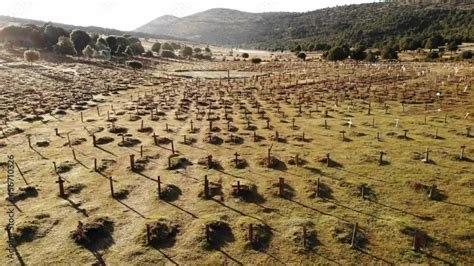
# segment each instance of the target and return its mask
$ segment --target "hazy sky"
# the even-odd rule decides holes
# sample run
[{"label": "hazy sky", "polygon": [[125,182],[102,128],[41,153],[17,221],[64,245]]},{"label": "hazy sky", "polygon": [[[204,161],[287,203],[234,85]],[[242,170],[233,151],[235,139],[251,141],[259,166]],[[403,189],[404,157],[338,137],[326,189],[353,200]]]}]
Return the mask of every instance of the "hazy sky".
[{"label": "hazy sky", "polygon": [[85,26],[98,26],[126,30],[132,30],[160,16],[165,15],[185,16],[212,8],[229,8],[252,12],[287,11],[303,12],[326,7],[356,3],[374,2],[374,0],[302,0],[235,0],[231,1],[219,0],[108,0],[13,0],[0,0],[0,15],[6,15],[11,16]]}]

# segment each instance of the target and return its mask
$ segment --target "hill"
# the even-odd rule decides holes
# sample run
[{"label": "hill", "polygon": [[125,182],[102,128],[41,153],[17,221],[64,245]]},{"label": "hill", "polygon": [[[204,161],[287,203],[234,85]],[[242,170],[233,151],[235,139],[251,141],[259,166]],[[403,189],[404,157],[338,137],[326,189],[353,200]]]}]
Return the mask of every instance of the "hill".
[{"label": "hill", "polygon": [[409,36],[419,38],[427,38],[437,33],[448,39],[456,38],[468,41],[474,37],[474,10],[472,5],[466,4],[421,4],[411,5],[395,3],[372,3],[366,4],[341,6],[302,13],[281,12],[259,13],[251,13],[228,9],[212,9],[182,18],[175,18],[167,21],[159,18],[137,29],[135,31],[156,34],[164,34],[211,44],[271,49],[280,49],[292,47],[297,43],[326,43],[333,44],[343,42],[351,45],[362,44],[368,46],[377,45],[388,39]]},{"label": "hill", "polygon": [[[89,32],[93,32],[101,34],[110,35],[125,35],[127,34],[137,36],[137,37],[148,38],[164,39],[169,40],[184,40],[184,39],[166,35],[140,32],[132,32],[122,31],[114,29],[105,28],[93,26],[80,26],[58,23],[54,22],[54,25],[61,27],[68,30],[78,29],[83,30]],[[33,24],[39,26],[41,26],[48,22],[37,20],[26,19],[0,15],[0,27],[11,23],[22,24]]]}]

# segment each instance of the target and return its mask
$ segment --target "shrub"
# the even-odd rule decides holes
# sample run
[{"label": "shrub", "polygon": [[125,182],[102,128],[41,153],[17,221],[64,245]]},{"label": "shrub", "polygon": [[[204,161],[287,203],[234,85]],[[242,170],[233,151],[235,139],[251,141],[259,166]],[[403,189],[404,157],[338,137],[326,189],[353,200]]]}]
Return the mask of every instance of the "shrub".
[{"label": "shrub", "polygon": [[[139,39],[140,38],[132,37],[128,36],[127,38],[130,44],[133,43],[141,43]],[[126,36],[128,35],[123,35]]]},{"label": "shrub", "polygon": [[155,43],[154,43],[151,49],[151,51],[158,53],[159,53],[161,47],[161,43],[157,42]]},{"label": "shrub", "polygon": [[40,53],[38,51],[30,50],[26,50],[24,53],[24,57],[25,61],[29,62],[33,62],[36,61],[40,59]]},{"label": "shrub", "polygon": [[172,45],[168,43],[164,43],[161,47],[162,51],[163,50],[173,51],[174,50]]},{"label": "shrub", "polygon": [[65,36],[63,37],[65,37],[69,35],[67,31],[60,27],[53,26],[52,24],[47,24],[44,28],[44,35],[48,46],[51,47],[55,45],[58,41],[59,37]]},{"label": "shrub", "polygon": [[30,47],[41,48],[46,47],[46,41],[43,32],[39,30],[37,26],[26,26],[28,25],[20,26],[12,25],[3,28],[0,32],[0,40],[3,40],[5,42],[9,42],[16,46]]},{"label": "shrub", "polygon": [[370,51],[366,54],[366,56],[365,60],[369,62],[373,62],[377,61],[377,55],[374,53]]},{"label": "shrub", "polygon": [[130,46],[127,46],[124,52],[124,54],[130,56],[134,56],[135,54],[133,50]]},{"label": "shrub", "polygon": [[346,59],[349,55],[348,51],[342,47],[338,46],[336,47],[334,47],[329,50],[327,56],[327,60],[334,61],[338,61]]},{"label": "shrub", "polygon": [[242,56],[244,58],[249,58],[249,54],[247,53],[243,53]]},{"label": "shrub", "polygon": [[210,53],[211,53],[211,51],[208,45],[205,49],[205,52]]},{"label": "shrub", "polygon": [[94,54],[95,50],[95,49],[91,47],[93,46],[87,45],[83,51],[82,52],[83,55],[87,58],[92,58]]},{"label": "shrub", "polygon": [[178,44],[174,42],[172,42],[171,45],[173,49],[173,50],[177,50],[181,48],[181,45]]},{"label": "shrub", "polygon": [[201,53],[202,51],[202,49],[198,47],[196,47],[195,49],[194,47],[194,52],[197,53]]},{"label": "shrub", "polygon": [[109,36],[107,37],[106,37],[105,41],[106,41],[108,46],[113,53],[115,53],[117,51],[118,45],[117,38],[114,36]]},{"label": "shrub", "polygon": [[357,47],[350,52],[351,59],[358,60],[356,61],[364,60],[366,58],[367,54],[365,52],[365,48],[360,46],[358,47]]},{"label": "shrub", "polygon": [[389,46],[385,46],[382,51],[381,54],[382,58],[388,60],[397,60],[398,58],[398,53],[394,48]]},{"label": "shrub", "polygon": [[101,50],[97,51],[94,51],[93,57],[99,59],[109,60],[111,59],[111,55],[110,50]]},{"label": "shrub", "polygon": [[130,43],[130,45],[128,47],[132,50],[134,55],[139,55],[144,53],[145,51],[144,47],[142,46],[141,42],[132,42],[134,43]]},{"label": "shrub", "polygon": [[55,54],[56,53],[63,55],[76,55],[77,53],[74,46],[73,42],[67,37],[61,36],[62,37],[59,37],[58,42],[54,47]]},{"label": "shrub", "polygon": [[433,51],[431,52],[429,52],[426,57],[428,59],[438,59],[440,57],[438,53],[439,52]]},{"label": "shrub", "polygon": [[129,40],[127,38],[119,36],[120,37],[116,37],[117,43],[117,48],[115,52],[116,54],[120,54],[123,53],[130,44]]},{"label": "shrub", "polygon": [[193,52],[192,48],[188,46],[185,46],[182,51],[183,56],[189,57],[187,56],[192,56]]},{"label": "shrub", "polygon": [[144,54],[145,57],[153,57],[154,55],[152,51],[151,50],[147,50]]},{"label": "shrub", "polygon": [[304,62],[306,58],[306,54],[304,52],[300,52],[297,56],[298,58],[303,60]]},{"label": "shrub", "polygon": [[252,58],[251,61],[252,63],[257,64],[261,63],[262,60],[259,58]]},{"label": "shrub", "polygon": [[130,61],[126,61],[126,65],[131,68],[135,70],[137,69],[141,69],[143,66],[143,65],[140,61],[132,60]]},{"label": "shrub", "polygon": [[468,50],[469,51],[463,51],[461,55],[461,58],[464,59],[472,59],[473,55],[472,56],[472,51]]},{"label": "shrub", "polygon": [[161,57],[168,58],[176,58],[176,56],[173,51],[167,50],[162,50],[161,53]]},{"label": "shrub", "polygon": [[108,43],[107,43],[106,39],[105,39],[101,37],[97,39],[96,44],[97,48],[101,49],[105,48],[109,49]]},{"label": "shrub", "polygon": [[74,47],[79,55],[83,54],[82,53],[82,52],[87,45],[90,44],[92,39],[91,38],[87,32],[80,30],[75,30],[71,32],[70,37],[70,38],[74,45]]}]

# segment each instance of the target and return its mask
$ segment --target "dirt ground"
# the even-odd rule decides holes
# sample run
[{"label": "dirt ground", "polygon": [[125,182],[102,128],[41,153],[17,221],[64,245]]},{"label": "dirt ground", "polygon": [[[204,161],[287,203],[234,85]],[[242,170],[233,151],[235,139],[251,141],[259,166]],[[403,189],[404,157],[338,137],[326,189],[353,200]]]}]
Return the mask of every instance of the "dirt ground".
[{"label": "dirt ground", "polygon": [[[23,63],[18,55],[1,51],[0,56],[0,114],[3,121],[0,136],[2,191],[7,192],[7,154],[13,154],[15,163],[14,184],[16,195],[14,202],[15,228],[12,233],[18,241],[13,260],[9,260],[6,240],[0,243],[0,264],[145,264],[409,264],[473,264],[474,211],[474,130],[468,131],[474,126],[473,65],[467,62],[447,63],[404,62],[400,63],[340,63],[295,61],[290,54],[266,54],[264,62],[278,56],[279,60],[255,65],[247,61],[200,61],[144,59],[146,69],[137,71],[126,69],[121,64],[71,58],[66,61],[49,56],[36,63]],[[256,73],[246,78],[210,78],[203,72],[200,79],[169,75],[175,71],[202,71],[224,71]],[[107,225],[91,233],[85,244],[77,244],[71,236],[80,222],[91,226],[105,220]],[[146,224],[151,226],[158,242],[147,245]],[[412,250],[415,236],[419,241],[420,251]],[[65,195],[59,196],[59,180],[64,185]],[[220,57],[229,58],[229,50],[220,50]],[[161,181],[162,198],[158,196],[158,175]],[[209,181],[209,194],[205,195],[205,176]],[[6,211],[0,218],[3,225],[8,223]],[[13,204],[2,199],[2,210]],[[0,238],[7,240],[7,231],[0,230]],[[134,168],[132,172],[130,155],[134,155]],[[210,243],[206,238],[206,227],[209,231]],[[254,234],[249,238],[250,223]],[[238,181],[242,190],[237,192]]]}]

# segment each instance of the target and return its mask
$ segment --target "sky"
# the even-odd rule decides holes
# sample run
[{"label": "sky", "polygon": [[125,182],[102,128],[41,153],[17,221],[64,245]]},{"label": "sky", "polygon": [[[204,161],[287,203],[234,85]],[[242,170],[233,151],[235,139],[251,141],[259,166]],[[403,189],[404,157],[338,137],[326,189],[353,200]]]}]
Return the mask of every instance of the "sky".
[{"label": "sky", "polygon": [[301,12],[340,5],[374,2],[374,0],[332,0],[328,1],[314,0],[235,0],[231,1],[223,0],[111,0],[82,0],[78,1],[62,0],[0,0],[0,15],[55,22],[83,26],[97,26],[129,31],[139,27],[162,15],[173,15],[181,17],[214,8],[228,8],[251,12],[263,12],[278,11]]}]

